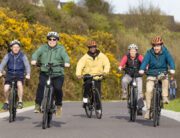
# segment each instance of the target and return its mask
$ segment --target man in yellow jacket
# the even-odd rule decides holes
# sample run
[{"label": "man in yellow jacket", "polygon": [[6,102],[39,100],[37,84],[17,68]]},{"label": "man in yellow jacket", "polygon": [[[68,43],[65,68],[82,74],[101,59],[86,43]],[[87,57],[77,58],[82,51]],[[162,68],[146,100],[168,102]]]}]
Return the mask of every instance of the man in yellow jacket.
[{"label": "man in yellow jacket", "polygon": [[[96,42],[94,41],[89,41],[88,44],[88,49],[89,49],[87,53],[78,61],[76,69],[76,76],[80,79],[83,77],[81,76],[87,74],[92,75],[102,75],[106,76],[110,69],[110,64],[109,60],[106,55],[101,52],[97,49],[96,48]],[[89,92],[91,85],[90,83],[86,83],[87,81],[88,81],[87,79],[83,82],[87,84],[85,85],[85,89],[83,97],[83,107],[85,107],[85,106],[88,101],[87,97],[90,91]],[[95,78],[95,85],[97,89],[101,92],[101,78]]]}]

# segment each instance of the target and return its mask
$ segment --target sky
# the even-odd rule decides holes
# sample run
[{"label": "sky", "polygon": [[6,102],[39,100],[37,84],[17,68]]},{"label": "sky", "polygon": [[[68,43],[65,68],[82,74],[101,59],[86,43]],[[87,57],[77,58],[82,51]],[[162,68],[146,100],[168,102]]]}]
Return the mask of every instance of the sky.
[{"label": "sky", "polygon": [[[150,3],[156,7],[159,7],[163,13],[165,13],[167,15],[173,15],[175,19],[176,22],[180,22],[180,0],[104,0],[108,2],[109,2],[113,9],[113,13],[128,13],[129,7],[137,7],[141,2],[142,1],[148,6]],[[61,2],[74,1],[76,3],[80,0],[60,0]]]}]

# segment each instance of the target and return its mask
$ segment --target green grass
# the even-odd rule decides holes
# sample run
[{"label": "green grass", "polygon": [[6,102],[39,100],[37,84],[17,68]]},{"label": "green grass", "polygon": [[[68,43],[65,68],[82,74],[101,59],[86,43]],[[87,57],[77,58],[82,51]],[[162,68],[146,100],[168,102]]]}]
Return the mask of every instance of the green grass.
[{"label": "green grass", "polygon": [[[32,106],[36,103],[33,101],[26,101],[28,102],[23,102],[23,106],[24,108],[27,107]],[[1,110],[1,106],[2,107],[4,103],[1,103],[0,101],[0,108]],[[2,111],[0,110],[0,114]]]},{"label": "green grass", "polygon": [[164,105],[164,109],[170,110],[178,112],[180,112],[180,99],[176,99],[172,101],[169,101],[171,102],[167,105]]}]

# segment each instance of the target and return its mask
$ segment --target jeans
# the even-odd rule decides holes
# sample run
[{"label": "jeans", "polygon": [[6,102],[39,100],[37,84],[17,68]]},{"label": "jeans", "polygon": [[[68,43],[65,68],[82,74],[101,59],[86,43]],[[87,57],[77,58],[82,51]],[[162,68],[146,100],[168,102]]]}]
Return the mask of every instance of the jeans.
[{"label": "jeans", "polygon": [[[53,87],[55,98],[55,104],[58,105],[62,106],[62,101],[63,93],[62,88],[64,80],[64,76],[59,76],[57,77],[53,77],[51,83]],[[46,84],[46,82],[48,78],[48,76],[44,73],[40,73],[39,78],[39,82],[36,94],[36,98],[35,100],[36,104],[42,105],[41,104],[43,98],[44,92],[44,88]]]},{"label": "jeans", "polygon": [[170,88],[170,100],[176,99],[175,98],[175,96],[176,88]]}]

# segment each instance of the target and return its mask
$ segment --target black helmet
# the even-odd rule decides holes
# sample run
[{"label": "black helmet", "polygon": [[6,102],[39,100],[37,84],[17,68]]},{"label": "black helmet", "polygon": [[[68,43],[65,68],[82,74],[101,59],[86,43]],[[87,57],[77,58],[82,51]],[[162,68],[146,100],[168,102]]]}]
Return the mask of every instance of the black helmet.
[{"label": "black helmet", "polygon": [[58,41],[59,39],[59,34],[56,32],[49,32],[47,35],[47,39],[51,38],[49,37],[55,37]]},{"label": "black helmet", "polygon": [[16,40],[12,40],[14,41],[11,41],[10,46],[11,48],[14,44],[18,44],[20,47],[21,45],[20,41]]}]

